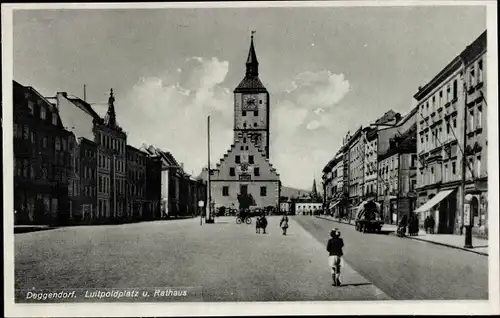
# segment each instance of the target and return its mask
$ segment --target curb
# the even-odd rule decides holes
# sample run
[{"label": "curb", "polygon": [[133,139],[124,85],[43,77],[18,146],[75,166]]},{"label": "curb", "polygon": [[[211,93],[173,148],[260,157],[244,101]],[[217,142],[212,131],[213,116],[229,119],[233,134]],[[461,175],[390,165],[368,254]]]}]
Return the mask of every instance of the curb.
[{"label": "curb", "polygon": [[[485,256],[489,256],[489,254],[487,253],[482,252],[457,246],[438,242],[422,239],[417,237],[413,237],[407,236],[405,238],[416,240],[427,243],[443,246],[447,247],[461,250],[474,253]],[[335,222],[353,226],[353,224],[342,222],[324,217],[316,216],[316,218],[319,218]],[[397,236],[397,234],[393,232],[388,235]]]},{"label": "curb", "polygon": [[[407,236],[404,238],[407,238],[423,242],[433,244],[447,247],[461,250],[485,256],[489,256],[489,254],[484,252],[477,251],[458,246],[448,244],[434,241],[427,240],[416,237],[413,237]],[[397,236],[397,234],[393,232],[388,235]]]},{"label": "curb", "polygon": [[320,216],[314,216],[317,218],[324,219],[330,221],[339,223],[353,226],[355,225],[350,223],[340,221],[333,219],[328,218]]}]

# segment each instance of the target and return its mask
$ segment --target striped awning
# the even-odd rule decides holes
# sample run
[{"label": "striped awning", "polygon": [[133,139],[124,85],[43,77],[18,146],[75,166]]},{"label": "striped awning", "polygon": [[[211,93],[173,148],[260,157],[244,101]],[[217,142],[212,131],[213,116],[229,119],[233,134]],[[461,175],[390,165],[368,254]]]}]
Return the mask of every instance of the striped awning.
[{"label": "striped awning", "polygon": [[414,211],[416,213],[424,212],[429,210],[439,203],[455,190],[456,189],[452,189],[450,190],[444,190],[437,193],[436,195]]}]

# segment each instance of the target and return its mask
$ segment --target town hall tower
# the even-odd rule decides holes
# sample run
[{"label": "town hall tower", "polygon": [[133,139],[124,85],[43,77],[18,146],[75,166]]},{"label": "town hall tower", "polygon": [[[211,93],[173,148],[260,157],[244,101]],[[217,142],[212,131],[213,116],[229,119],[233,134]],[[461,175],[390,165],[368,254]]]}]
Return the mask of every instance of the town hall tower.
[{"label": "town hall tower", "polygon": [[253,32],[246,64],[246,70],[244,78],[234,90],[234,138],[233,143],[211,174],[211,183],[213,203],[216,209],[225,208],[238,209],[240,205],[239,196],[251,196],[252,207],[263,208],[270,207],[277,208],[279,204],[280,185],[279,174],[269,161],[270,145],[270,114],[269,93],[262,83],[259,78],[259,65],[255,50]]}]

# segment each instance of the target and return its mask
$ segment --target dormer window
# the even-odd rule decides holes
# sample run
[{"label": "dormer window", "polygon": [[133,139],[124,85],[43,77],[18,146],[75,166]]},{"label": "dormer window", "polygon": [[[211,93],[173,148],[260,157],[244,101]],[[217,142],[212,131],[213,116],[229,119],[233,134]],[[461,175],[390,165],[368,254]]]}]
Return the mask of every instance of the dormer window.
[{"label": "dormer window", "polygon": [[34,115],[34,103],[32,101],[28,101],[28,105],[29,113],[30,115]]},{"label": "dormer window", "polygon": [[46,110],[44,106],[40,106],[40,117],[42,120],[46,120]]}]

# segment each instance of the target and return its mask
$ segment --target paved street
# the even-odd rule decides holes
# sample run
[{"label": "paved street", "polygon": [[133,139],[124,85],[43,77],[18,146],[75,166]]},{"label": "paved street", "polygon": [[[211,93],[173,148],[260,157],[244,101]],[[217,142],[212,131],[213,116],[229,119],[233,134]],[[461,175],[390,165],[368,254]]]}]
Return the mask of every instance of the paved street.
[{"label": "paved street", "polygon": [[353,226],[309,216],[298,216],[293,219],[318,239],[323,240],[332,226],[340,229],[345,242],[344,259],[357,271],[394,299],[427,299],[488,299],[488,257],[469,252],[419,241],[382,234],[365,234],[355,231]]},{"label": "paved street", "polygon": [[[293,220],[288,236],[282,236],[278,226],[279,217],[269,217],[269,235],[259,235],[255,233],[255,225],[236,224],[234,217],[217,218],[216,224],[199,225],[199,219],[164,221],[108,226],[82,226],[19,234],[15,234],[16,262],[16,288],[46,288],[123,287],[202,286],[204,301],[272,301],[295,300],[382,300],[391,298],[347,265],[344,269],[343,287],[332,287],[324,243],[329,234],[322,230],[314,232],[314,236],[320,238],[321,243]],[[322,228],[321,222],[306,223],[305,219],[299,222]]]}]

